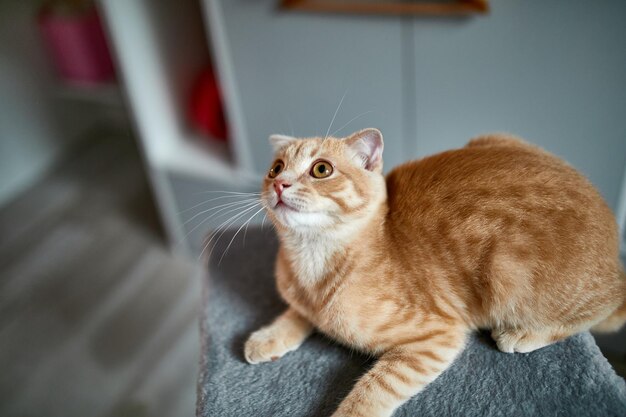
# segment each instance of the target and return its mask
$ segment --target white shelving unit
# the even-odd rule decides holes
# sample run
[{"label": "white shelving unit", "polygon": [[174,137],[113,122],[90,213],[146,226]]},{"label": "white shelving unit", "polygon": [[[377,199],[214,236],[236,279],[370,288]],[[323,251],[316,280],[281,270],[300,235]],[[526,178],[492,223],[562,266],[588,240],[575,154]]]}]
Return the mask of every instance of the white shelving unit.
[{"label": "white shelving unit", "polygon": [[245,169],[252,169],[253,163],[250,148],[246,145],[250,142],[244,121],[242,107],[240,103],[240,96],[235,78],[233,59],[229,51],[224,24],[223,14],[219,1],[211,0],[201,1],[207,37],[212,48],[215,65],[220,85],[224,93],[226,110],[233,140],[233,149],[237,165]]},{"label": "white shelving unit", "polygon": [[[172,2],[165,0],[140,0],[129,2],[125,0],[100,1],[100,8],[104,17],[120,75],[123,81],[125,98],[133,114],[148,174],[166,232],[174,250],[185,255],[196,255],[208,230],[218,225],[219,218],[205,224],[187,221],[198,213],[188,209],[208,199],[204,191],[217,190],[230,191],[255,189],[249,186],[256,178],[251,168],[249,151],[245,145],[246,136],[238,112],[237,104],[229,90],[234,88],[234,81],[223,76],[222,83],[228,86],[226,93],[231,135],[227,143],[204,137],[190,128],[185,117],[186,101],[195,77],[209,63],[212,46],[208,43],[199,2],[192,0]],[[228,57],[220,57],[215,61],[228,66]],[[218,46],[217,51],[225,54],[225,48]],[[208,209],[211,205],[201,205],[200,209]],[[219,74],[229,74],[226,67]]]}]

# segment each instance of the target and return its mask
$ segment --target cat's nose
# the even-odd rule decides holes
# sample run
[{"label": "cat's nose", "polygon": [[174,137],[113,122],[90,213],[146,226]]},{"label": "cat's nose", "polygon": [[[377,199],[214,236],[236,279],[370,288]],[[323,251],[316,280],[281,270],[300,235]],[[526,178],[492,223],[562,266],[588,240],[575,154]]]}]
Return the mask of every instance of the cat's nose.
[{"label": "cat's nose", "polygon": [[280,198],[284,188],[287,188],[291,186],[292,185],[288,183],[283,180],[275,180],[273,185],[276,192],[279,198]]}]

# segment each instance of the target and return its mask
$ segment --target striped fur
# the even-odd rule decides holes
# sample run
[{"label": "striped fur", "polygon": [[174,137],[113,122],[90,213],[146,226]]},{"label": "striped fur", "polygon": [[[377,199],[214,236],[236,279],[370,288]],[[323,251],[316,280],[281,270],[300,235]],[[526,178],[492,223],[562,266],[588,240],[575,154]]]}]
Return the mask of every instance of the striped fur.
[{"label": "striped fur", "polygon": [[[348,346],[379,356],[379,360],[342,402],[334,416],[390,416],[394,410],[438,376],[462,351],[467,333],[478,328],[490,328],[500,350],[507,352],[529,352],[596,325],[596,329],[615,330],[626,320],[626,283],[618,257],[618,239],[613,215],[591,183],[564,162],[534,146],[509,136],[491,135],[472,140],[467,146],[399,166],[384,179],[382,173],[382,138],[379,131],[369,129],[344,139],[318,138],[292,140],[282,137],[276,143],[276,157],[284,162],[285,168],[276,179],[266,178],[263,185],[268,211],[282,241],[276,263],[277,286],[290,308],[272,324],[254,333],[245,345],[245,355],[250,364],[273,360],[298,347],[314,327]],[[310,175],[311,165],[319,159],[331,162],[334,170],[329,178],[317,179]],[[281,205],[273,188],[277,178],[291,186],[282,191]]]}]

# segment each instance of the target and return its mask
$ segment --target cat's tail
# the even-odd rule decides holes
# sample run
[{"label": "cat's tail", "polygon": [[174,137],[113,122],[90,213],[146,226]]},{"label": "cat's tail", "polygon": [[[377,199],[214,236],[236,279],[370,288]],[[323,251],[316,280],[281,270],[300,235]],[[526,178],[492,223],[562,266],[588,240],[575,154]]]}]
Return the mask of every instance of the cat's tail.
[{"label": "cat's tail", "polygon": [[621,306],[616,309],[612,314],[602,321],[592,327],[591,331],[598,333],[609,333],[619,331],[622,326],[626,323],[626,274],[623,270],[621,273],[621,278],[623,282],[623,289],[624,287],[623,296],[624,298]]}]

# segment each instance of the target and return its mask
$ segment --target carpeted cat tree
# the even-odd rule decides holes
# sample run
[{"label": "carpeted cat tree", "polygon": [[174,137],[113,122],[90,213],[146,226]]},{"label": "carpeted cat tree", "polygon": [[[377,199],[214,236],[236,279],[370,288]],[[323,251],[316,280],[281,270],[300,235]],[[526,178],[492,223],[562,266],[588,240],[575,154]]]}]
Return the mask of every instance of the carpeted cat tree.
[{"label": "carpeted cat tree", "polygon": [[[316,333],[298,349],[275,362],[250,365],[243,359],[243,344],[251,332],[268,323],[285,308],[275,289],[273,268],[277,245],[276,237],[270,228],[249,230],[244,242],[240,235],[220,261],[233,234],[225,233],[215,247],[206,278],[201,326],[203,343],[198,392],[197,417],[325,417],[330,416],[358,379],[373,363],[372,359],[349,350]],[[507,354],[499,352],[488,335],[477,334],[470,339],[465,350],[448,370],[395,413],[393,417],[460,416],[568,416],[626,417],[626,385],[602,355],[590,334],[583,333],[530,354]]]}]

